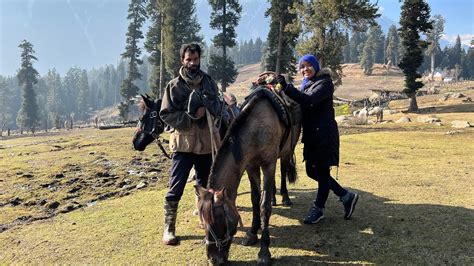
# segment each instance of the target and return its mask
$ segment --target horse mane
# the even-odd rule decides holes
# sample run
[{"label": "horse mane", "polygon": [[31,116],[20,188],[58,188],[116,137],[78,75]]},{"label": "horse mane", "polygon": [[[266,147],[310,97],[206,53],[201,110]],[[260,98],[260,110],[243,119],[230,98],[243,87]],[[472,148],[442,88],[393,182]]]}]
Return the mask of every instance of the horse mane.
[{"label": "horse mane", "polygon": [[212,202],[212,198],[208,198],[206,197],[205,199],[201,200],[199,206],[198,205],[199,211],[199,212],[203,221],[207,224],[212,224],[214,223],[213,214]]},{"label": "horse mane", "polygon": [[[215,161],[221,161],[228,152],[232,152],[234,159],[238,161],[242,160],[242,153],[241,140],[239,134],[241,129],[247,120],[250,114],[255,107],[261,100],[266,98],[266,97],[263,91],[256,91],[247,102],[245,106],[240,113],[236,118],[231,124],[226,134],[216,155]],[[211,169],[210,176],[222,167],[222,164],[213,164]],[[211,182],[208,183],[211,185]]]}]

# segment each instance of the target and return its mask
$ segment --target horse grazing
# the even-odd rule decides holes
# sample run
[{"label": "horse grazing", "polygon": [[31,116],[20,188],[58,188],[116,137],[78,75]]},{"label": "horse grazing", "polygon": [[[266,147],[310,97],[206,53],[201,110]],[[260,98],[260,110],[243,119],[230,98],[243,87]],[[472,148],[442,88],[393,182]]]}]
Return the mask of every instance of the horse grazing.
[{"label": "horse grazing", "polygon": [[[258,256],[258,264],[270,264],[271,260],[270,245],[269,223],[272,207],[271,200],[274,192],[276,164],[278,159],[287,160],[293,156],[293,151],[300,133],[301,111],[299,105],[283,95],[281,97],[290,102],[288,111],[293,121],[291,125],[286,125],[277,111],[274,103],[268,96],[264,89],[260,89],[254,95],[243,108],[241,113],[231,125],[218,151],[212,167],[208,182],[208,189],[196,187],[196,192],[199,196],[199,204],[200,213],[205,225],[207,257],[212,264],[221,264],[227,262],[230,246],[237,227],[238,215],[236,205],[237,192],[243,173],[247,171],[251,186],[251,198],[253,209],[252,225],[245,238],[243,245],[252,245],[258,242],[257,232],[261,227],[262,231],[260,242],[261,246]],[[260,174],[261,169],[263,173],[263,191],[261,187],[262,180]],[[290,182],[294,182],[296,175],[290,175]]]}]

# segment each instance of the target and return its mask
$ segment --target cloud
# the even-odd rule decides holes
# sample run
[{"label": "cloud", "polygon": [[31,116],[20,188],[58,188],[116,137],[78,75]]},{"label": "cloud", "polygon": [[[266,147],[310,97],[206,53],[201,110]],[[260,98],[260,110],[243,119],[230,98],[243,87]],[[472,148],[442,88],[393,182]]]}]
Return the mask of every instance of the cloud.
[{"label": "cloud", "polygon": [[[471,40],[474,39],[474,34],[459,34],[462,46],[463,45],[465,45],[470,46]],[[456,39],[458,35],[451,35],[443,34],[443,35],[441,38],[441,39],[446,41],[453,45],[456,41]]]}]

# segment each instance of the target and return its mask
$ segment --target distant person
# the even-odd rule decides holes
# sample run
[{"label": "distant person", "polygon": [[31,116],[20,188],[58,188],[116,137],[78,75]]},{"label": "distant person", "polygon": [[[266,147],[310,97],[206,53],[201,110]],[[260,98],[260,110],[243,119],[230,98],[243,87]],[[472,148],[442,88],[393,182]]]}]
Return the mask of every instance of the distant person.
[{"label": "distant person", "polygon": [[170,81],[166,87],[160,111],[160,116],[167,125],[171,127],[170,146],[173,153],[169,181],[169,188],[164,202],[165,215],[163,239],[163,243],[167,245],[174,245],[179,242],[175,234],[175,227],[178,205],[183,193],[191,169],[194,165],[196,173],[196,181],[198,185],[206,188],[212,162],[212,141],[217,148],[220,144],[219,131],[215,122],[219,115],[222,105],[218,96],[218,87],[211,77],[200,69],[201,48],[198,44],[192,43],[183,45],[180,52],[182,66],[177,77]]},{"label": "distant person", "polygon": [[324,217],[324,210],[330,189],[339,197],[343,204],[345,213],[343,218],[348,219],[352,216],[354,209],[359,197],[358,195],[343,188],[338,183],[330,174],[330,166],[339,166],[339,135],[338,128],[335,118],[335,112],[333,106],[333,100],[334,86],[331,78],[329,69],[321,69],[318,61],[314,55],[305,55],[299,61],[299,71],[303,77],[303,81],[299,90],[295,88],[292,84],[288,84],[282,74],[277,77],[278,82],[288,96],[300,104],[303,110],[302,119],[302,123],[303,131],[302,140],[304,147],[303,155],[306,162],[306,172],[308,176],[318,182],[318,188],[316,198],[313,202],[304,223],[311,224],[319,223]]}]

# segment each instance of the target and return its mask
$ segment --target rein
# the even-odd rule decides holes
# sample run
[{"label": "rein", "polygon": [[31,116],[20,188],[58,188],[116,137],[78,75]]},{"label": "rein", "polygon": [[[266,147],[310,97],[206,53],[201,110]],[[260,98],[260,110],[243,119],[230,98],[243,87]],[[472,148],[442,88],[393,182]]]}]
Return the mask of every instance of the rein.
[{"label": "rein", "polygon": [[151,111],[149,117],[153,122],[153,126],[151,130],[146,130],[144,129],[145,125],[140,121],[140,129],[146,134],[148,134],[152,136],[156,141],[157,145],[163,153],[168,159],[171,159],[171,157],[166,151],[161,142],[159,133],[156,133],[157,126],[159,127],[163,127],[163,123],[158,119],[157,120],[158,115],[158,111]]}]

